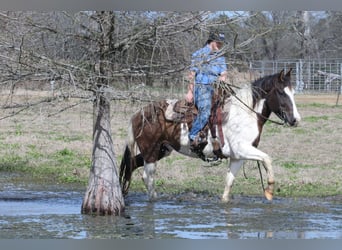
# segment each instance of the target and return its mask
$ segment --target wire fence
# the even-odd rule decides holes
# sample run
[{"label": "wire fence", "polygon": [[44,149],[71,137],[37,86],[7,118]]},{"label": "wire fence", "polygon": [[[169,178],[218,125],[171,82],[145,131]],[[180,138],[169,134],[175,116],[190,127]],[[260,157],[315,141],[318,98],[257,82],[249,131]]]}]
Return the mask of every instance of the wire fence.
[{"label": "wire fence", "polygon": [[300,93],[342,93],[342,59],[329,59],[324,60],[287,60],[265,61],[252,61],[249,65],[250,70],[258,71],[262,75],[273,74],[279,72],[283,69],[286,71],[292,68],[292,72],[293,82],[296,86],[296,91]]}]

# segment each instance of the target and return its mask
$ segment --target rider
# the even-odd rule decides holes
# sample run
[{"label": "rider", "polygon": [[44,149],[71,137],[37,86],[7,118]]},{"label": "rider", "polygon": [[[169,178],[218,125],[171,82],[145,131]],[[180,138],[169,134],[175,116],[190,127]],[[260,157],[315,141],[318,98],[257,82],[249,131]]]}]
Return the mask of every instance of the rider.
[{"label": "rider", "polygon": [[190,82],[188,86],[188,92],[186,96],[186,101],[190,103],[194,102],[194,103],[198,110],[198,114],[193,122],[192,127],[189,133],[190,145],[191,149],[196,149],[201,143],[205,143],[199,135],[198,133],[202,130],[209,120],[211,110],[212,98],[214,91],[212,84],[216,81],[225,81],[227,77],[227,68],[224,57],[218,55],[225,41],[223,33],[213,32],[209,36],[205,46],[192,54],[190,72],[188,77]]}]

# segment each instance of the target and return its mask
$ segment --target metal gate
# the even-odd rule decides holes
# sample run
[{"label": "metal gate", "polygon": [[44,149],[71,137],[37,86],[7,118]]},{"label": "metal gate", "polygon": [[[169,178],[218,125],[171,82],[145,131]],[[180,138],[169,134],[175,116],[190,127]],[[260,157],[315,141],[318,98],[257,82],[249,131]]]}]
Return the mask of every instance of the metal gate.
[{"label": "metal gate", "polygon": [[296,85],[296,91],[302,93],[309,93],[313,92],[326,93],[342,93],[342,59],[329,59],[325,60],[287,60],[265,61],[254,61],[250,62],[249,67],[252,70],[256,70],[262,75],[273,74],[278,72],[283,69],[288,70],[291,68],[293,69],[293,76],[295,80],[293,81]]}]

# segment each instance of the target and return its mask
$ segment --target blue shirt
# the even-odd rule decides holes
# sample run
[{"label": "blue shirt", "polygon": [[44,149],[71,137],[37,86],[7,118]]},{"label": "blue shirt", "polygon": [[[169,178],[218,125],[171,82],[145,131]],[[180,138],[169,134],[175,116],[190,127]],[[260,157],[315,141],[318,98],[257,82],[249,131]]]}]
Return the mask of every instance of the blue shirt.
[{"label": "blue shirt", "polygon": [[191,65],[190,70],[195,72],[195,83],[204,84],[212,84],[222,72],[226,71],[227,67],[225,62],[225,58],[223,56],[215,58],[217,56],[217,52],[211,52],[209,45],[206,46],[198,50],[192,54]]}]

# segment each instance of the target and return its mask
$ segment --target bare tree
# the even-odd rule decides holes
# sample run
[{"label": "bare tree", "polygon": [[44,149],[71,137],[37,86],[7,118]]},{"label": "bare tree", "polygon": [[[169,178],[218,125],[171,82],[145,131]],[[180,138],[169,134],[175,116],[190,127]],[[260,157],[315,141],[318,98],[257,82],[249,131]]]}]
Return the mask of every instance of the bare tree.
[{"label": "bare tree", "polygon": [[307,59],[311,57],[316,57],[317,55],[317,47],[316,42],[312,34],[312,17],[309,11],[297,11],[293,23],[293,29],[297,38],[299,44],[298,51],[298,57],[302,59]]},{"label": "bare tree", "polygon": [[102,77],[96,83],[96,89],[95,93],[96,97],[94,103],[94,117],[95,119],[93,129],[93,143],[92,164],[90,172],[88,187],[85,194],[82,205],[81,213],[89,214],[112,215],[110,214],[118,215],[122,214],[125,206],[124,201],[119,183],[111,130],[110,115],[110,97],[107,89],[110,85],[108,80],[104,77],[109,70],[108,66],[109,56],[112,49],[113,39],[115,28],[115,16],[112,11],[96,13],[94,17],[99,27],[100,36],[98,40],[99,56],[99,72]]},{"label": "bare tree", "polygon": [[341,11],[326,11],[319,16],[319,20],[316,25],[312,27],[312,31],[313,35],[317,41],[317,50],[320,56],[324,58],[341,58],[342,48],[341,44],[342,40],[341,28],[342,26],[342,15]]},{"label": "bare tree", "polygon": [[[9,91],[7,100],[3,102],[3,108],[11,111],[2,118],[17,114],[30,107],[44,103],[59,102],[58,113],[85,101],[92,101],[94,105],[93,146],[91,167],[88,185],[81,208],[82,214],[119,215],[123,213],[125,205],[120,188],[110,123],[111,101],[130,98],[144,101],[147,96],[126,86],[125,78],[135,76],[144,76],[145,85],[150,85],[167,77],[174,79],[180,78],[189,66],[190,54],[204,44],[209,32],[213,28],[218,28],[228,33],[236,27],[240,20],[234,18],[220,17],[210,12],[139,12],[88,11],[71,14],[66,12],[49,12],[45,13],[27,12],[0,12],[0,22],[3,32],[0,36],[0,86]],[[37,82],[54,87],[53,95],[45,96],[39,100],[27,100],[21,104],[13,101],[16,89],[22,87],[38,89]],[[245,53],[253,41],[268,31],[266,28],[264,33],[255,33],[248,37],[236,39],[236,34],[228,36],[231,41],[220,54],[229,56],[235,53]],[[68,105],[64,100],[73,98],[80,101]],[[154,99],[150,96],[147,100]]]},{"label": "bare tree", "polygon": [[[110,115],[110,102],[114,99],[126,99],[137,94],[116,89],[115,80],[123,76],[134,74],[137,71],[154,77],[166,74],[179,73],[186,67],[184,57],[180,57],[181,65],[175,55],[180,55],[186,50],[179,51],[178,48],[184,46],[179,39],[182,34],[191,33],[196,25],[203,22],[205,13],[189,13],[185,15],[177,13],[163,13],[151,16],[147,13],[138,13],[144,22],[137,22],[134,13],[107,12],[84,12],[73,15],[66,13],[45,13],[17,12],[1,13],[1,23],[8,32],[6,36],[1,36],[1,50],[0,57],[3,63],[1,81],[4,87],[12,89],[8,96],[14,96],[16,88],[25,82],[29,82],[33,89],[37,87],[31,83],[37,81],[56,83],[56,93],[52,96],[47,97],[35,102],[28,100],[24,103],[5,102],[4,108],[15,110],[11,115],[17,114],[30,107],[38,104],[75,97],[94,102],[93,148],[92,163],[88,185],[82,205],[81,212],[86,214],[119,215],[123,213],[125,207],[116,170],[116,161],[111,134]],[[166,41],[170,41],[176,46],[169,45]],[[131,22],[132,26],[127,26],[126,21]]]}]

